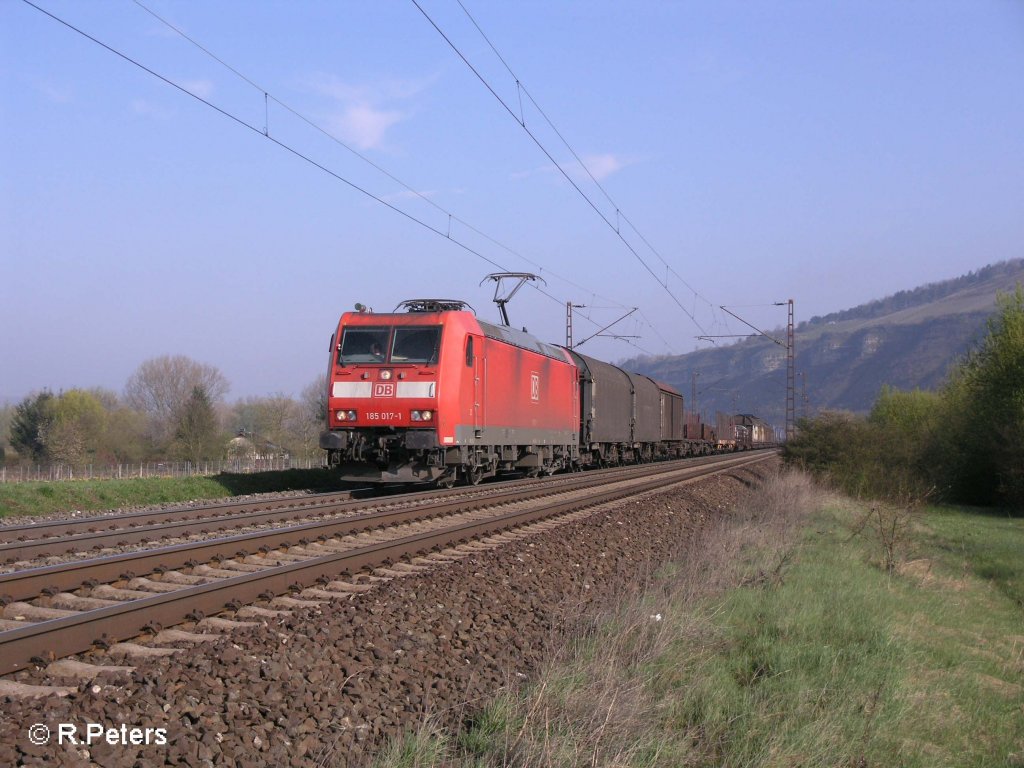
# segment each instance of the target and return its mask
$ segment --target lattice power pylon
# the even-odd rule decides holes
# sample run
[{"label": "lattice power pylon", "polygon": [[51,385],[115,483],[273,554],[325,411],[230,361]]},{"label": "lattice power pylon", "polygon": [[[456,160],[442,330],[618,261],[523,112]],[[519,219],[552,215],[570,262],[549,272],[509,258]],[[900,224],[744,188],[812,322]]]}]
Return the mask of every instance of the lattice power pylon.
[{"label": "lattice power pylon", "polygon": [[786,382],[785,436],[787,441],[795,435],[795,353],[794,300],[790,299],[784,302],[774,302],[773,306],[787,306],[788,312],[786,339],[785,343],[755,326],[725,306],[720,306],[721,309],[756,332],[755,334],[733,334],[711,336],[707,335],[696,337],[700,339],[712,340],[718,338],[745,337],[757,335],[767,338],[776,344],[785,348],[787,361]]},{"label": "lattice power pylon", "polygon": [[795,429],[795,345],[794,322],[794,300],[790,298],[787,302],[788,307],[787,340],[786,346],[787,354],[787,380],[785,428],[787,442],[794,437]]}]

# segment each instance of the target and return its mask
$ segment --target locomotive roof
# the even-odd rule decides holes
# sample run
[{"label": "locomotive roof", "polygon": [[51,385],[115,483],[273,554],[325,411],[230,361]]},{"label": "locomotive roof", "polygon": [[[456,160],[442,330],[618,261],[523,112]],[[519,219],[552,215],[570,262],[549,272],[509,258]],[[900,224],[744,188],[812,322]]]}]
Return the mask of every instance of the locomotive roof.
[{"label": "locomotive roof", "polygon": [[566,354],[561,348],[541,341],[524,331],[520,331],[507,326],[499,326],[476,319],[486,337],[507,343],[520,348],[525,349],[562,362],[566,362]]},{"label": "locomotive roof", "polygon": [[397,313],[400,308],[410,313],[432,313],[452,311],[470,311],[476,314],[475,310],[465,301],[454,299],[443,299],[432,298],[428,299],[412,299],[401,302],[392,313]]}]

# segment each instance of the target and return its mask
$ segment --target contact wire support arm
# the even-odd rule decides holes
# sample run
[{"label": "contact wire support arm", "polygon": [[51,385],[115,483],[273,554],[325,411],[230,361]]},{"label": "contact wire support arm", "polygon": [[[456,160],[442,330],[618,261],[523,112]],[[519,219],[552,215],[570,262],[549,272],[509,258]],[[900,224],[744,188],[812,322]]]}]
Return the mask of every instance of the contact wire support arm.
[{"label": "contact wire support arm", "polygon": [[[587,341],[600,335],[605,331],[632,315],[639,308],[632,308],[620,317],[602,328],[595,333],[587,337],[575,345],[575,347],[579,347]],[[614,338],[625,338],[615,335]]]}]

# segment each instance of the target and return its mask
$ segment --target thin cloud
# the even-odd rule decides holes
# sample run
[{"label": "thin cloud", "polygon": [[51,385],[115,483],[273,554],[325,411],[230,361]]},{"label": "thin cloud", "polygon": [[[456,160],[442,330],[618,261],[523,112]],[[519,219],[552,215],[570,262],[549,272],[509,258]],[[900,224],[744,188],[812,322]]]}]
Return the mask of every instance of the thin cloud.
[{"label": "thin cloud", "polygon": [[413,98],[431,87],[437,79],[437,74],[414,79],[384,79],[372,83],[355,84],[329,74],[318,73],[307,78],[305,84],[308,89],[343,102],[365,102],[376,103]]},{"label": "thin cloud", "polygon": [[73,92],[69,87],[58,85],[48,81],[39,80],[34,83],[36,89],[49,102],[57,104],[63,104],[70,103],[73,99]]},{"label": "thin cloud", "polygon": [[584,165],[589,171],[592,176],[600,182],[630,164],[630,161],[610,153],[604,154],[583,156],[582,159]]},{"label": "thin cloud", "polygon": [[414,200],[423,198],[430,199],[435,197],[439,194],[439,190],[427,190],[416,192],[408,190],[401,190],[391,194],[380,196],[385,202],[399,202],[409,200]]},{"label": "thin cloud", "polygon": [[510,178],[513,180],[520,180],[532,177],[532,176],[554,172],[557,170],[554,165],[547,165],[523,171],[518,171],[510,173]]},{"label": "thin cloud", "polygon": [[[144,34],[151,37],[178,41],[180,37],[179,33],[165,24],[153,19],[144,30]],[[175,20],[172,21],[170,16],[160,13],[164,18],[175,27],[180,30],[185,34],[192,36],[186,25]]]},{"label": "thin cloud", "polygon": [[215,88],[212,81],[203,79],[197,80],[185,80],[177,82],[181,87],[197,96],[204,99],[208,99],[213,95]]},{"label": "thin cloud", "polygon": [[318,74],[307,78],[305,85],[307,89],[326,97],[335,103],[324,119],[332,133],[345,142],[362,151],[381,148],[386,145],[390,128],[410,118],[410,111],[395,103],[410,100],[432,85],[437,76],[432,76],[411,80],[384,80],[369,84],[354,84],[332,75]]},{"label": "thin cloud", "polygon": [[131,108],[134,113],[140,116],[161,120],[166,120],[171,118],[174,114],[172,110],[144,99],[136,99],[131,102]]},{"label": "thin cloud", "polygon": [[[585,155],[580,158],[588,170],[584,170],[574,158],[562,162],[561,167],[577,182],[589,180],[591,174],[599,182],[606,179],[615,173],[637,162],[636,158],[631,158],[609,153]],[[514,172],[509,177],[514,180],[520,180],[543,174],[560,174],[556,166],[550,164],[527,170]]]},{"label": "thin cloud", "polygon": [[403,113],[392,110],[381,110],[367,103],[358,103],[345,107],[342,112],[329,117],[330,131],[346,142],[361,150],[368,150],[382,146],[388,129],[407,117]]},{"label": "thin cloud", "polygon": [[[139,98],[131,101],[130,108],[136,115],[159,120],[166,120],[172,118],[175,114],[174,109],[153,101]],[[204,79],[182,80],[176,81],[180,87],[203,99],[210,99],[214,93],[215,87],[212,81]]]}]

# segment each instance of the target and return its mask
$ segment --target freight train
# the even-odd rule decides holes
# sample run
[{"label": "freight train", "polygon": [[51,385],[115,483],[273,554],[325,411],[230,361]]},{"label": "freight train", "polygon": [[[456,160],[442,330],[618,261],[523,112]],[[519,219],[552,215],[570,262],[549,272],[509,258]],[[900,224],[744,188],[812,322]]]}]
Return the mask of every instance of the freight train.
[{"label": "freight train", "polygon": [[320,436],[320,446],[327,451],[329,465],[339,468],[343,479],[379,483],[433,483],[443,486],[459,481],[475,484],[501,473],[524,473],[531,476],[605,465],[642,462],[737,449],[736,441],[720,443],[713,427],[684,418],[683,396],[672,387],[560,346],[542,342],[524,331],[479,320],[464,301],[420,298],[401,303],[393,313],[374,313],[363,308],[343,314],[331,339],[328,367],[327,429]]}]

